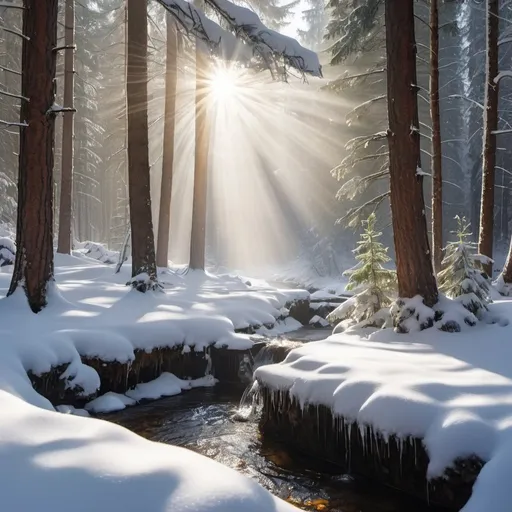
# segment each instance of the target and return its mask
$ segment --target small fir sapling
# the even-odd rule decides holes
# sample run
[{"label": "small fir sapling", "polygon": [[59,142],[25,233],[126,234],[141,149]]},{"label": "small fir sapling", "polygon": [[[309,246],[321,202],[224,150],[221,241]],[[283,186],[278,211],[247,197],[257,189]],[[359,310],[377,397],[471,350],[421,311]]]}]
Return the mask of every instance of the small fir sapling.
[{"label": "small fir sapling", "polygon": [[[439,290],[449,298],[461,304],[470,314],[465,316],[464,322],[469,325],[474,325],[477,319],[481,320],[483,316],[488,310],[488,305],[491,301],[490,296],[490,285],[481,266],[493,261],[489,258],[476,253],[475,248],[477,244],[469,241],[470,235],[469,226],[464,217],[455,216],[458,226],[455,232],[458,240],[448,243],[445,249],[445,256],[442,262],[443,269],[438,273],[438,282]],[[442,323],[447,324],[446,310]]]},{"label": "small fir sapling", "polygon": [[375,229],[376,217],[373,212],[367,220],[362,222],[364,229],[361,238],[353,252],[358,262],[355,267],[345,271],[343,275],[348,276],[349,280],[345,290],[354,292],[353,296],[333,311],[326,319],[333,324],[339,324],[334,332],[342,330],[346,327],[355,325],[363,327],[383,327],[389,315],[389,307],[392,301],[390,295],[394,290],[396,283],[396,273],[382,266],[390,260],[387,254],[387,248],[378,240],[383,234]]}]

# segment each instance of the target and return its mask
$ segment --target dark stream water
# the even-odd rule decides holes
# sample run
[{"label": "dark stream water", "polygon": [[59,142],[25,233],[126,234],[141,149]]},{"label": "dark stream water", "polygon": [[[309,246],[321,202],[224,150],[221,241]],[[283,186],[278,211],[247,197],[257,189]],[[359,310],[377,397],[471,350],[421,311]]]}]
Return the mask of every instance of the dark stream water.
[{"label": "dark stream water", "polygon": [[[290,451],[278,443],[261,438],[258,429],[257,418],[247,422],[240,422],[233,419],[244,390],[243,386],[220,384],[213,388],[195,389],[176,396],[144,404],[102,417],[125,427],[148,439],[187,448],[211,458],[256,480],[276,496],[293,503],[305,510],[315,510],[329,512],[424,512],[436,510],[399,493],[340,473],[338,468],[317,462]],[[311,341],[324,338],[326,333],[304,330],[292,338]]]}]

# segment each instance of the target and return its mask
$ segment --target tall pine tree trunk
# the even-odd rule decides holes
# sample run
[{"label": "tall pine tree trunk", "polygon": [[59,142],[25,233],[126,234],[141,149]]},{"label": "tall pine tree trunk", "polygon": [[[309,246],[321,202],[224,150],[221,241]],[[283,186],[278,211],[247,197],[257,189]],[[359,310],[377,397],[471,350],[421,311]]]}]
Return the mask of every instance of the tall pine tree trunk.
[{"label": "tall pine tree trunk", "polygon": [[207,191],[207,181],[210,129],[209,124],[207,79],[209,60],[201,49],[200,45],[196,44],[196,89],[195,108],[196,112],[195,125],[195,134],[196,142],[193,199],[192,228],[189,265],[191,269],[197,269],[204,270],[205,266],[206,231]]},{"label": "tall pine tree trunk", "polygon": [[162,173],[158,231],[156,260],[159,267],[168,267],[168,253],[170,230],[170,219],[175,138],[175,122],[177,79],[177,37],[175,23],[171,15],[167,12],[167,41],[166,74],[165,111]]},{"label": "tall pine tree trunk", "polygon": [[[499,0],[487,0],[487,30],[486,83],[484,113],[483,154],[482,158],[483,162],[479,240],[478,247],[479,253],[492,258],[493,252],[494,198],[496,154],[496,136],[493,132],[497,130],[498,122],[498,85],[494,81],[498,74]],[[486,273],[492,278],[492,263],[484,266]]]},{"label": "tall pine tree trunk", "polygon": [[[74,134],[74,114],[72,110],[63,113],[62,143],[61,182],[59,216],[58,246],[57,252],[64,254],[70,254],[71,250],[72,199],[73,179],[73,156]],[[69,109],[74,109],[74,50],[67,48],[65,52],[64,59],[64,108]],[[71,48],[74,44],[74,26],[75,22],[74,5],[74,0],[66,0],[65,5],[65,46]]]},{"label": "tall pine tree trunk", "polygon": [[418,295],[422,296],[427,306],[433,306],[437,301],[438,292],[433,270],[428,238],[423,191],[423,176],[417,171],[420,166],[420,148],[416,76],[416,50],[414,26],[413,0],[386,0],[385,7],[386,40],[387,54],[387,82],[389,129],[388,134],[390,169],[390,194],[399,296],[403,298],[410,298]]},{"label": "tall pine tree trunk", "polygon": [[140,277],[133,283],[139,291],[145,291],[153,286],[156,281],[156,265],[151,206],[148,132],[147,61],[147,2],[140,0],[127,0],[128,11],[127,48],[127,71],[128,165],[130,218],[132,247],[132,277]]},{"label": "tall pine tree trunk", "polygon": [[442,161],[441,138],[439,91],[439,23],[438,0],[430,0],[430,108],[432,131],[432,150],[431,164],[432,186],[432,243],[434,268],[438,273],[441,269],[443,245],[443,217],[442,182]]},{"label": "tall pine tree trunk", "polygon": [[28,99],[21,101],[21,122],[29,125],[20,129],[17,231],[16,236],[17,254],[9,294],[13,293],[20,284],[24,287],[30,308],[37,314],[47,303],[48,284],[53,278],[53,178],[55,115],[52,109],[55,98],[54,82],[56,69],[57,22],[58,0],[24,0],[23,23],[23,33],[29,37],[23,38],[21,95]]},{"label": "tall pine tree trunk", "polygon": [[507,285],[512,285],[512,241],[511,239],[508,255],[501,276],[503,280],[503,282]]}]

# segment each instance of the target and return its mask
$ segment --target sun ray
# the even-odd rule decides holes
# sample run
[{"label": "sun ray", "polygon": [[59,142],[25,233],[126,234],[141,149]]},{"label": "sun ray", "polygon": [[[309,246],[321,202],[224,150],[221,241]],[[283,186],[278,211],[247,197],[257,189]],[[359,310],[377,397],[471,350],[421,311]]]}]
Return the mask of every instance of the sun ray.
[{"label": "sun ray", "polygon": [[[209,93],[201,104],[211,118],[211,135],[209,157],[207,232],[207,255],[211,263],[244,270],[293,260],[297,255],[303,234],[309,229],[321,225],[333,226],[342,209],[334,197],[338,186],[329,171],[344,157],[344,145],[351,136],[345,126],[345,115],[352,107],[336,95],[318,90],[322,82],[315,79],[308,84],[294,78],[288,83],[274,82],[269,74],[218,62],[211,69],[211,74],[204,81]],[[175,166],[171,223],[171,256],[179,262],[187,262],[192,198],[194,158],[193,150],[195,73],[191,65],[185,84],[181,86],[178,101],[184,111],[177,120]]]}]

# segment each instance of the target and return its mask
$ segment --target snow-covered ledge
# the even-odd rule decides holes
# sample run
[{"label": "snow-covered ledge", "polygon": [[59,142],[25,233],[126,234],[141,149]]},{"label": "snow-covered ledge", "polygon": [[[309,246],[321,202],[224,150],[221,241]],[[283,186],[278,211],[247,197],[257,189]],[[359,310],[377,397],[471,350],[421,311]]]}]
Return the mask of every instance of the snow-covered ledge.
[{"label": "snow-covered ledge", "polygon": [[[341,334],[320,342],[311,343],[291,352],[283,363],[259,368],[255,373],[264,397],[263,430],[278,435],[315,455],[333,459],[342,466],[373,477],[430,501],[443,503],[459,510],[470,496],[472,484],[476,480],[471,499],[463,508],[464,512],[508,511],[512,500],[512,489],[507,482],[512,462],[512,326],[479,324],[460,333],[447,333],[434,330],[399,335],[390,330],[376,331],[366,336]],[[512,301],[501,301],[490,306],[490,314],[497,318],[512,318]]]}]

